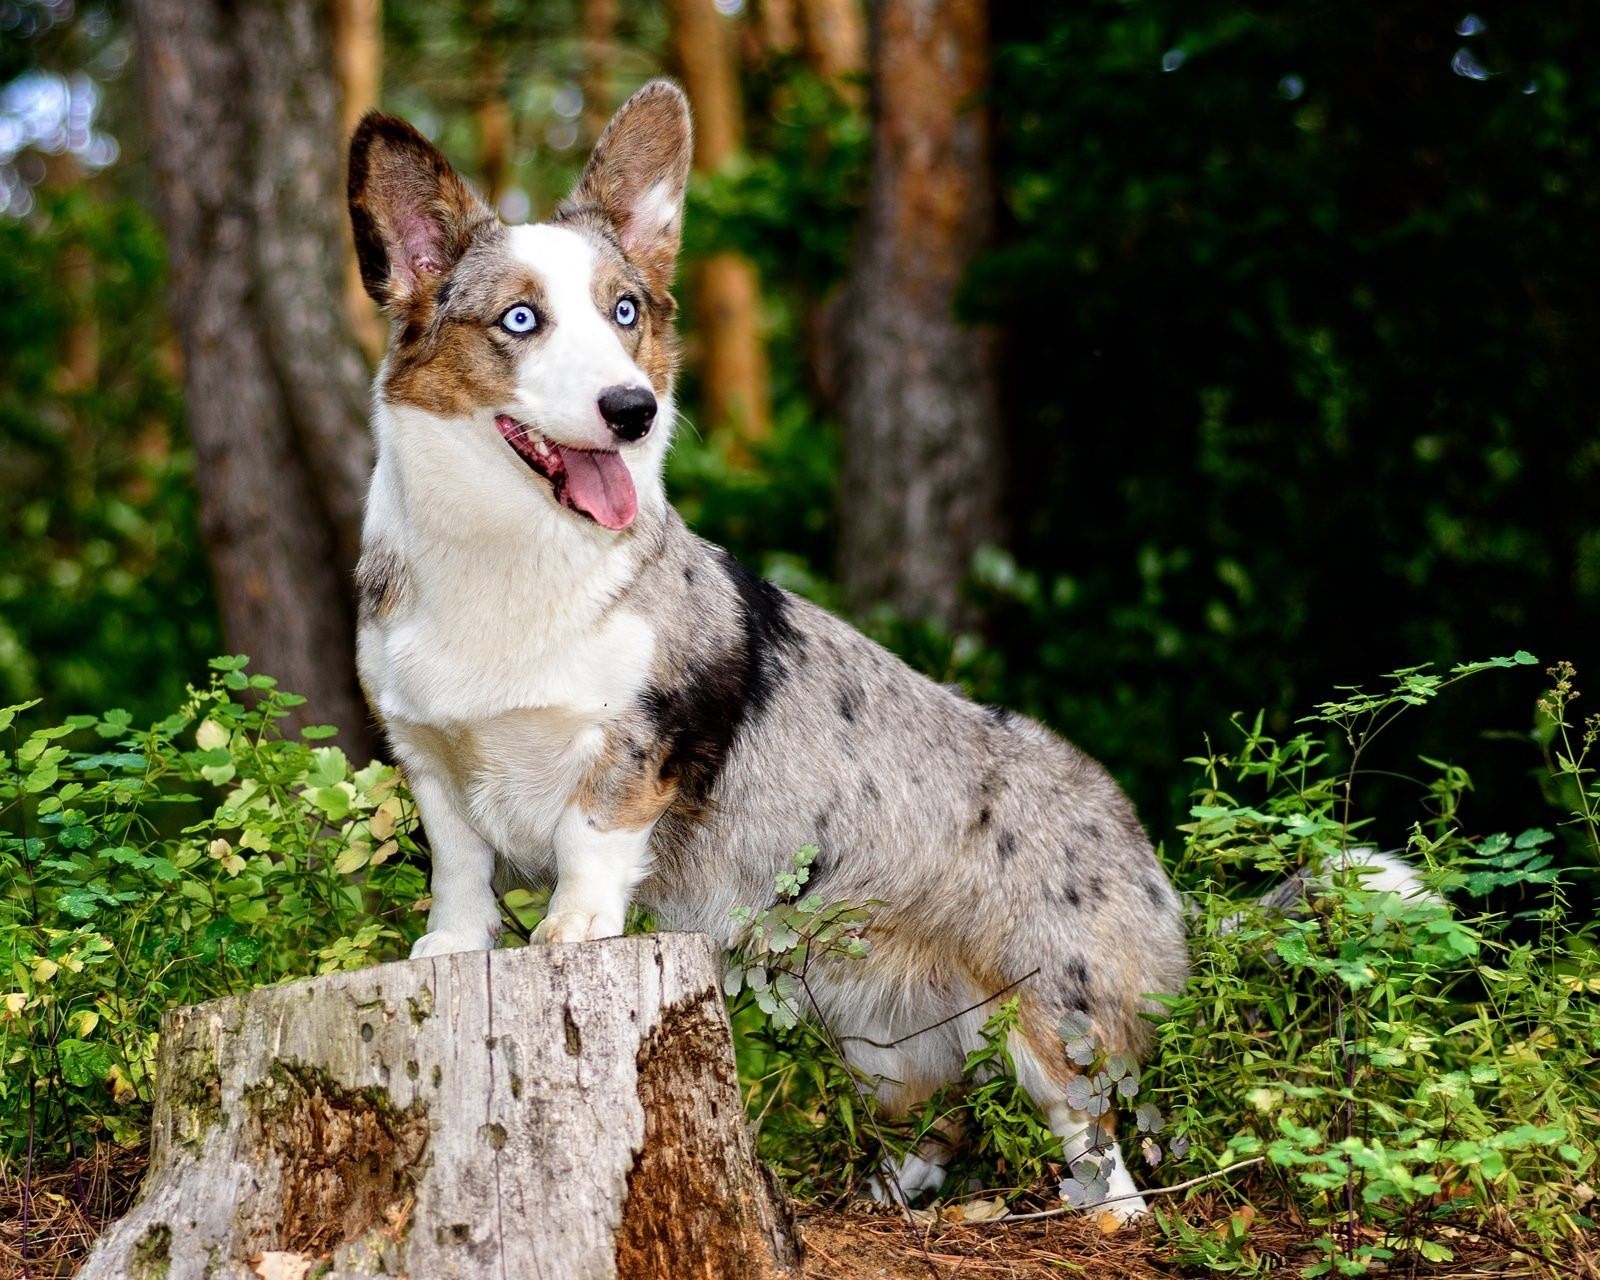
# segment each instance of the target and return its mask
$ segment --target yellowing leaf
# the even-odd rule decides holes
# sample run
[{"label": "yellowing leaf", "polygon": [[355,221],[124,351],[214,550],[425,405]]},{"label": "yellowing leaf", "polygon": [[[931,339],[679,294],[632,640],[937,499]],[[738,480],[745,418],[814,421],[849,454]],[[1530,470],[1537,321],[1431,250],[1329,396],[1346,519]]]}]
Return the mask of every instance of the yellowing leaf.
[{"label": "yellowing leaf", "polygon": [[269,1251],[255,1255],[250,1262],[253,1272],[262,1280],[303,1280],[308,1274],[315,1258],[292,1252]]},{"label": "yellowing leaf", "polygon": [[32,965],[32,973],[36,982],[43,983],[49,982],[59,970],[58,962],[44,958],[37,958]]},{"label": "yellowing leaf", "polygon": [[372,838],[379,841],[388,840],[394,833],[399,812],[398,800],[390,799],[384,802],[372,815],[369,821],[369,828]]},{"label": "yellowing leaf", "polygon": [[980,1222],[991,1221],[1002,1217],[1007,1213],[1005,1201],[1000,1197],[970,1201],[956,1207],[955,1211],[960,1212],[960,1220],[967,1222]]},{"label": "yellowing leaf", "polygon": [[213,750],[227,746],[229,739],[228,731],[214,720],[206,719],[196,730],[196,744],[203,750]]},{"label": "yellowing leaf", "polygon": [[11,1020],[19,1016],[26,1006],[28,998],[24,992],[10,992],[0,1002],[0,1010],[3,1010],[7,1020]]},{"label": "yellowing leaf", "polygon": [[226,859],[232,852],[232,845],[225,839],[217,838],[212,840],[208,846],[208,855],[215,859]]},{"label": "yellowing leaf", "polygon": [[398,842],[392,838],[384,842],[373,854],[369,865],[376,866],[384,862],[398,850]]},{"label": "yellowing leaf", "polygon": [[111,1089],[116,1103],[125,1104],[138,1099],[137,1090],[128,1079],[121,1066],[113,1064],[106,1076],[106,1082]]},{"label": "yellowing leaf", "polygon": [[349,875],[367,864],[371,851],[369,846],[363,842],[354,842],[343,850],[336,859],[334,869],[339,875]]},{"label": "yellowing leaf", "polygon": [[100,1019],[99,1013],[91,1009],[75,1011],[68,1019],[68,1025],[74,1036],[81,1039],[86,1038],[91,1034],[97,1026]]}]

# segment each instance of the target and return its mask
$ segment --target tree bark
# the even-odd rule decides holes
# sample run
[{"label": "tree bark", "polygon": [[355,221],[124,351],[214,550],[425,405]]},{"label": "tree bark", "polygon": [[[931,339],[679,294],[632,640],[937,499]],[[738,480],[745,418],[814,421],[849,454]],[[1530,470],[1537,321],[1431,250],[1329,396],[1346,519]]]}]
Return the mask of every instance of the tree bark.
[{"label": "tree bark", "polygon": [[977,548],[1001,538],[1002,441],[997,393],[994,334],[962,323],[954,313],[957,293],[969,262],[988,244],[992,226],[992,181],[988,124],[978,100],[986,82],[986,10],[981,0],[875,0],[871,8],[874,167],[863,223],[856,242],[844,297],[839,308],[839,412],[843,424],[840,522],[841,572],[849,605],[858,609],[886,602],[907,616],[963,627],[976,620],[960,589]]},{"label": "tree bark", "polygon": [[854,100],[854,78],[866,69],[867,49],[866,27],[859,0],[802,0],[807,58],[811,67]]},{"label": "tree bark", "polygon": [[763,50],[769,55],[785,56],[793,54],[799,43],[799,39],[795,0],[760,0],[757,10],[757,18]]},{"label": "tree bark", "polygon": [[152,159],[170,259],[170,301],[182,345],[189,430],[196,450],[202,524],[227,643],[307,699],[301,721],[338,723],[346,749],[362,758],[372,751],[368,719],[354,676],[350,574],[356,559],[372,447],[365,427],[369,371],[347,323],[344,302],[344,149],[326,6],[315,0],[138,0],[132,5],[144,73]]},{"label": "tree bark", "polygon": [[469,30],[473,41],[472,56],[473,71],[472,110],[478,136],[479,158],[478,170],[479,186],[491,209],[497,209],[507,187],[512,143],[512,123],[507,84],[507,65],[504,51],[505,35],[500,27],[493,0],[474,0],[469,11]]},{"label": "tree bark", "polygon": [[251,1280],[261,1276],[412,1277],[548,1276],[571,1280],[657,1280],[660,1276],[753,1280],[790,1274],[799,1257],[786,1205],[755,1158],[739,1095],[721,986],[721,954],[704,935],[667,934],[574,945],[463,954],[332,975],[175,1011],[163,1022],[150,1175],[138,1206],[108,1231],[80,1274],[81,1280],[154,1276],[169,1280]]},{"label": "tree bark", "polygon": [[[768,372],[759,306],[760,286],[755,264],[738,254],[724,250],[697,263],[694,285],[706,420],[713,429],[732,429],[742,444],[763,440],[770,432]],[[737,78],[737,59],[727,20],[718,13],[712,0],[670,0],[675,55],[695,117],[695,171],[704,174],[717,173],[743,146],[743,118]]]},{"label": "tree bark", "polygon": [[584,46],[584,78],[583,82],[585,145],[592,146],[597,141],[612,113],[611,71],[615,59],[617,0],[582,0],[582,26]]},{"label": "tree bark", "polygon": [[[382,63],[381,0],[331,0],[331,20],[336,72],[339,86],[341,136],[348,140],[362,116],[379,105]],[[387,327],[361,281],[353,244],[347,239],[345,257],[345,302],[353,333],[370,363],[377,364],[387,342]]]}]

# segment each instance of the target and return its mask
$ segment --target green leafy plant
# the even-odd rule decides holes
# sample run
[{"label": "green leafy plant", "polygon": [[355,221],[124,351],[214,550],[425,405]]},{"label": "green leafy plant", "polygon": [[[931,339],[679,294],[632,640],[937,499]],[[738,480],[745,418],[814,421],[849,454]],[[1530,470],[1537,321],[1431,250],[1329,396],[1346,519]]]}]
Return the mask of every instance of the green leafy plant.
[{"label": "green leafy plant", "polygon": [[354,768],[323,725],[285,737],[281,723],[301,701],[233,657],[213,660],[213,679],[178,711],[146,729],[118,710],[24,731],[17,722],[27,705],[0,712],[0,932],[0,1153],[58,1159],[100,1138],[138,1139],[147,1119],[160,1014],[165,1008],[316,972],[356,967],[402,954],[421,923],[417,909],[426,887],[413,855],[414,813],[393,769],[380,763]]},{"label": "green leafy plant", "polygon": [[[1435,674],[1419,667],[1395,672],[1380,691],[1349,689],[1303,723],[1333,728],[1347,750],[1343,767],[1334,764],[1336,746],[1313,729],[1278,742],[1252,722],[1234,751],[1201,758],[1206,779],[1191,810],[1180,871],[1193,881],[1195,977],[1165,1023],[1152,1071],[1178,1131],[1193,1140],[1189,1169],[1260,1154],[1309,1217],[1322,1224],[1321,1257],[1305,1274],[1358,1274],[1403,1252],[1438,1261],[1450,1252],[1433,1228],[1443,1219],[1516,1224],[1515,1234],[1550,1257],[1590,1224],[1584,1210],[1600,1115],[1600,1065],[1594,1053],[1600,1018],[1588,994],[1599,976],[1591,922],[1570,916],[1551,834],[1541,829],[1474,838],[1459,823],[1467,775],[1436,761],[1407,848],[1434,888],[1464,900],[1461,912],[1433,894],[1408,899],[1367,889],[1351,852],[1365,836],[1357,789],[1374,742],[1395,720],[1465,679],[1534,662],[1521,654]],[[1286,912],[1239,906],[1235,887],[1241,879],[1280,875],[1304,866],[1324,867],[1304,909]]]}]

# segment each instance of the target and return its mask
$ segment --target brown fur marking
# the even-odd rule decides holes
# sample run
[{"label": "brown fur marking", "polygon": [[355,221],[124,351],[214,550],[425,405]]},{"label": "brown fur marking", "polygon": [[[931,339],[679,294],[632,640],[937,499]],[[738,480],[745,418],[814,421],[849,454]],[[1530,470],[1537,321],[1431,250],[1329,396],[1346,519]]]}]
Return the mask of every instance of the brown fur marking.
[{"label": "brown fur marking", "polygon": [[651,826],[671,807],[677,797],[677,784],[662,776],[663,751],[658,747],[648,751],[623,729],[613,726],[607,737],[606,746],[579,785],[571,801],[600,830],[642,830]]}]

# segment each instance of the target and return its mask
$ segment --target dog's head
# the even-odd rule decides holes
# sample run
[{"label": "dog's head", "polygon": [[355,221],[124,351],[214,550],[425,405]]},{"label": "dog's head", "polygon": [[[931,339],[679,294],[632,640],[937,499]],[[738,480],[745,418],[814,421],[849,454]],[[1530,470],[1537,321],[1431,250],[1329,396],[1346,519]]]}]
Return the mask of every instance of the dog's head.
[{"label": "dog's head", "polygon": [[351,140],[349,205],[363,284],[395,322],[377,393],[386,404],[424,410],[433,431],[470,433],[493,442],[492,466],[513,459],[526,482],[570,512],[615,531],[630,526],[638,510],[636,479],[658,472],[672,422],[671,391],[676,359],[671,290],[691,154],[691,124],[684,93],[670,81],[654,80],[623,104],[601,136],[574,191],[548,222],[510,227],[500,221],[421,134],[397,118],[373,112],[362,121]]}]

